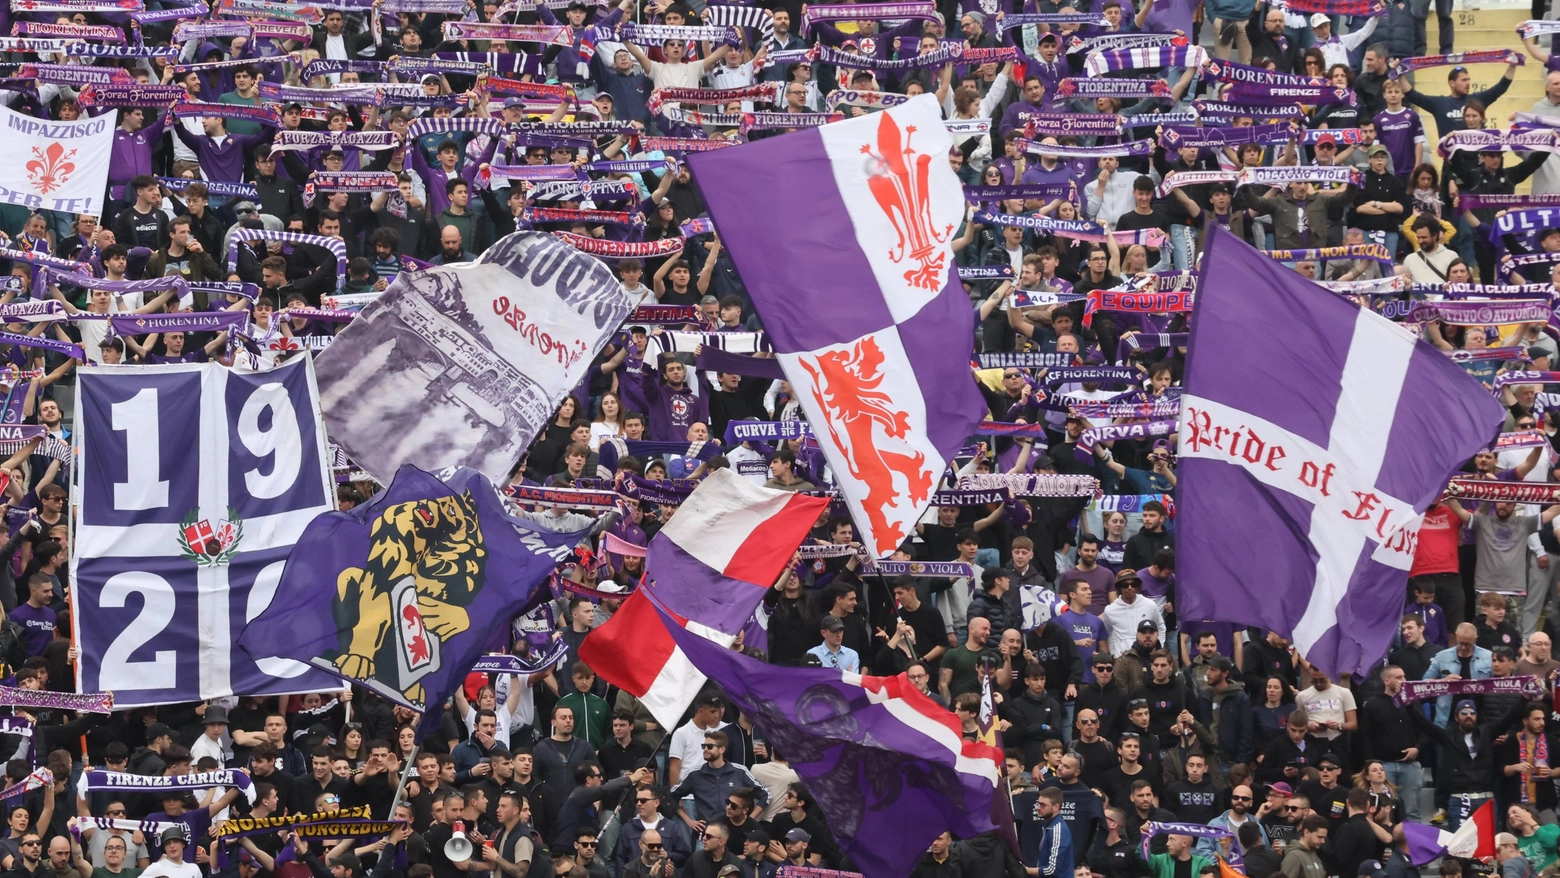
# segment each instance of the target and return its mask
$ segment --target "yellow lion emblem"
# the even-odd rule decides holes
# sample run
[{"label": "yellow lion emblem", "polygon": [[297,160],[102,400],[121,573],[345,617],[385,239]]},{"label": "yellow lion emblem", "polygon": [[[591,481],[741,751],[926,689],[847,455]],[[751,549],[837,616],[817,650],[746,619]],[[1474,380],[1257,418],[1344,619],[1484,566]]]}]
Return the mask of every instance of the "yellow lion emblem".
[{"label": "yellow lion emblem", "polygon": [[404,503],[390,507],[371,525],[369,558],[363,568],[348,568],[339,574],[333,610],[338,627],[343,632],[340,652],[332,658],[336,667],[346,676],[389,684],[416,705],[425,700],[420,678],[438,667],[439,644],[469,629],[468,606],[482,587],[487,555],[480,528],[476,498],[468,491],[458,496]]}]

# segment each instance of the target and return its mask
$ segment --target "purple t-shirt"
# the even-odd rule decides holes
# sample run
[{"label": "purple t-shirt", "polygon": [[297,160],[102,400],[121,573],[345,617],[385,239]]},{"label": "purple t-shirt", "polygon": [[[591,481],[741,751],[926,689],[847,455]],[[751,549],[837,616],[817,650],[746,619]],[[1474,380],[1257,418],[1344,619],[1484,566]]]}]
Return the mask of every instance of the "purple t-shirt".
[{"label": "purple t-shirt", "polygon": [[1200,620],[1198,621],[1183,621],[1179,623],[1180,632],[1189,635],[1188,652],[1195,656],[1198,636],[1204,631],[1212,632],[1216,638],[1219,655],[1234,659],[1234,644],[1233,635],[1236,629],[1235,623],[1215,621]]},{"label": "purple t-shirt", "polygon": [[1172,33],[1179,29],[1189,37],[1193,31],[1193,13],[1202,0],[1158,0],[1145,18],[1144,33]]},{"label": "purple t-shirt", "polygon": [[[1101,618],[1093,612],[1075,613],[1069,609],[1056,616],[1055,620],[1065,626],[1077,646],[1083,666],[1083,683],[1093,683],[1092,656],[1107,639],[1105,626]],[[1093,639],[1093,645],[1083,646],[1079,642],[1086,639]]]},{"label": "purple t-shirt", "polygon": [[10,612],[10,619],[22,628],[26,653],[29,658],[42,655],[51,640],[56,622],[56,612],[49,607],[34,608],[31,604],[25,603]]},{"label": "purple t-shirt", "polygon": [[1155,599],[1155,604],[1163,604],[1163,599],[1167,595],[1174,578],[1173,574],[1164,578],[1156,577],[1149,568],[1137,571],[1142,583],[1142,592],[1143,596]]},{"label": "purple t-shirt", "polygon": [[1397,175],[1406,177],[1414,166],[1414,143],[1425,139],[1425,132],[1422,120],[1416,110],[1407,107],[1395,113],[1389,110],[1382,110],[1374,118],[1379,140],[1387,148]]}]

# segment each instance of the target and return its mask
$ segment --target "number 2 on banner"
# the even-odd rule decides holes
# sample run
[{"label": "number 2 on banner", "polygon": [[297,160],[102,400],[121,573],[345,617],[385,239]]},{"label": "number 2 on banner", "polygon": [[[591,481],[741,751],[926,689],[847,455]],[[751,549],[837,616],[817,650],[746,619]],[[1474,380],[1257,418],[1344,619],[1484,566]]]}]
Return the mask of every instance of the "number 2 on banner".
[{"label": "number 2 on banner", "polygon": [[142,609],[135,619],[104,650],[98,684],[105,690],[169,689],[177,686],[177,653],[172,650],[158,650],[151,661],[131,661],[134,652],[161,634],[173,618],[176,600],[172,586],[159,575],[143,571],[129,571],[114,575],[103,585],[98,604],[106,608],[125,608],[128,595],[139,594],[143,599]]},{"label": "number 2 on banner", "polygon": [[125,511],[139,511],[166,508],[169,502],[169,481],[159,479],[161,444],[159,430],[158,389],[145,387],[129,399],[111,405],[112,429],[125,434],[127,482],[113,484],[115,508]]}]

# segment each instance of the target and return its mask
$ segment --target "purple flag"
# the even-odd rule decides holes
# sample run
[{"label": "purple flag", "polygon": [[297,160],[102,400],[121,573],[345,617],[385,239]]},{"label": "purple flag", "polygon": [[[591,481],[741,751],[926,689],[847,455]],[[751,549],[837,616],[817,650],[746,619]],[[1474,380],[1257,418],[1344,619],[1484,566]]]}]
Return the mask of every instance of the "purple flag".
[{"label": "purple flag", "polygon": [[[1413,558],[1421,514],[1445,487],[1450,474],[1497,435],[1506,411],[1465,372],[1427,343],[1369,310],[1361,309],[1274,262],[1227,233],[1215,231],[1205,255],[1193,320],[1180,414],[1179,445],[1181,456],[1178,545],[1183,585],[1177,611],[1185,616],[1263,626],[1288,637],[1308,660],[1330,674],[1364,670],[1383,656],[1398,620],[1407,571]],[[1255,350],[1249,343],[1249,327],[1273,320],[1290,327],[1273,349]]]},{"label": "purple flag", "polygon": [[[876,114],[722,150],[689,156],[717,227],[748,287],[783,368],[842,487],[847,506],[874,557],[888,556],[912,531],[949,459],[984,414],[984,404],[968,375],[973,315],[955,271],[951,240],[963,217],[964,191],[945,159],[952,145],[935,98],[924,95]],[[772,193],[764,211],[752,211],[748,193],[760,190]]]},{"label": "purple flag", "polygon": [[793,768],[813,792],[836,839],[867,878],[901,878],[909,873],[932,839],[946,829],[966,839],[1010,823],[1006,796],[997,794],[1003,756],[1000,748],[962,738],[962,726],[955,716],[919,692],[905,677],[870,677],[832,669],[782,668],[752,659],[682,628],[662,613],[679,647],[697,669],[722,686],[726,694],[785,754]]}]

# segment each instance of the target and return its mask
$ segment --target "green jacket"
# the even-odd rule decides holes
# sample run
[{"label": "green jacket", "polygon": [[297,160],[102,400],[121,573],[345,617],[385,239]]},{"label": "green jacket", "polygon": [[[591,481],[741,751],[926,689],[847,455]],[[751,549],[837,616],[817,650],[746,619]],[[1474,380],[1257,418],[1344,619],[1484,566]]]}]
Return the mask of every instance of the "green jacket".
[{"label": "green jacket", "polygon": [[[1144,864],[1153,878],[1175,878],[1176,862],[1169,853],[1153,854]],[[1214,865],[1214,859],[1193,854],[1191,858],[1190,874],[1196,876],[1200,874],[1203,867]]]},{"label": "green jacket", "polygon": [[593,694],[583,694],[576,691],[559,699],[558,705],[568,707],[573,711],[575,718],[575,735],[582,737],[593,750],[598,749],[609,740],[609,728],[610,714],[607,702],[602,698]]}]

